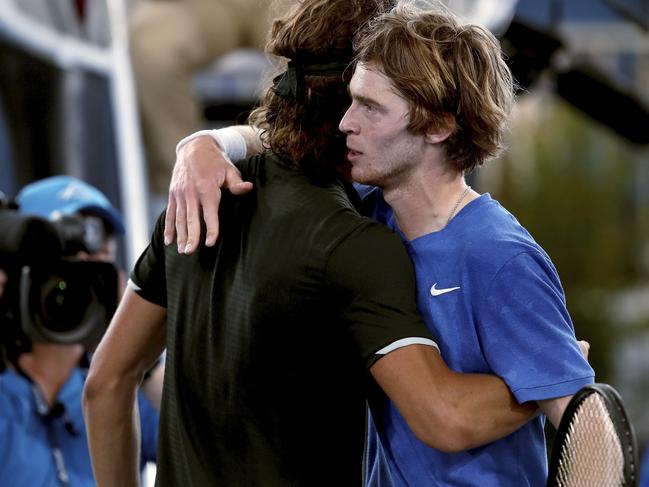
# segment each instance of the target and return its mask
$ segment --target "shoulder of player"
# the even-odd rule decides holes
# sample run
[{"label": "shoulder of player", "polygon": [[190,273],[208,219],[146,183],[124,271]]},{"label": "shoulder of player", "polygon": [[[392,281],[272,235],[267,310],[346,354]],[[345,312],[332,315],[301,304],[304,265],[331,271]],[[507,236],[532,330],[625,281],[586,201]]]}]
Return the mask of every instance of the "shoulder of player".
[{"label": "shoulder of player", "polygon": [[489,198],[473,212],[470,219],[463,221],[463,225],[457,236],[460,240],[459,244],[463,254],[462,258],[469,263],[476,265],[482,263],[499,267],[524,254],[548,259],[546,252],[534,239],[527,229],[520,224],[518,220],[495,200]]},{"label": "shoulder of player", "polygon": [[253,179],[261,168],[265,167],[268,159],[273,155],[267,152],[266,152],[253,155],[243,159],[239,160],[233,162],[234,166],[240,171],[244,180],[249,180]]},{"label": "shoulder of player", "polygon": [[545,267],[553,265],[547,253],[533,241],[509,238],[503,236],[492,238],[480,238],[468,242],[460,258],[467,267],[484,275],[490,280],[504,269],[510,266],[523,265],[534,262],[538,265]]},{"label": "shoulder of player", "polygon": [[411,265],[407,252],[400,237],[394,232],[382,224],[363,216],[355,215],[346,215],[347,225],[344,231],[339,232],[331,248],[331,254],[343,252],[356,257],[359,261],[374,262],[382,262],[384,266],[401,265]]},{"label": "shoulder of player", "polygon": [[[349,208],[356,209],[356,205],[349,200],[353,199],[358,200],[357,205],[361,202],[351,186],[347,187],[341,181],[331,180],[320,181],[311,179],[294,167],[290,163],[271,152],[265,152],[234,163],[240,171],[243,179],[254,183],[253,194],[256,190],[265,194],[265,198],[273,200],[295,198],[298,203],[292,209],[296,211],[307,210],[311,212],[327,213],[340,208]],[[265,192],[271,185],[273,189],[271,192]],[[242,198],[237,196],[235,200]]]},{"label": "shoulder of player", "polygon": [[[541,269],[549,275],[557,274],[553,264],[547,253],[515,219],[511,221],[507,218],[503,220],[497,220],[480,218],[477,225],[467,228],[456,248],[458,262],[470,271],[470,274],[481,280],[486,290],[506,270],[521,267]],[[490,220],[483,224],[484,220]]]}]

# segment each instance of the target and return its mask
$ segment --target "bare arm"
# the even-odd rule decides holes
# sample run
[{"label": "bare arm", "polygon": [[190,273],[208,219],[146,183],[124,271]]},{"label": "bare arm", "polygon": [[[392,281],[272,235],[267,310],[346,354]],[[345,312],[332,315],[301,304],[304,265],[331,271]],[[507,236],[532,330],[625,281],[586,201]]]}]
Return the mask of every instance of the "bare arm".
[{"label": "bare arm", "polygon": [[448,452],[456,452],[482,445],[506,436],[536,416],[538,409],[534,403],[519,405],[504,382],[496,376],[479,374],[460,374],[449,369],[434,348],[421,345],[411,345],[394,351],[377,361],[369,371],[397,407],[416,436],[431,447]]},{"label": "bare arm", "polygon": [[139,486],[139,452],[140,448],[139,427],[139,417],[136,405],[136,392],[145,372],[159,356],[164,347],[166,310],[141,298],[128,287],[116,313],[92,360],[83,395],[83,405],[93,469],[98,486]]},{"label": "bare arm", "polygon": [[[414,345],[393,351],[379,360],[370,370],[375,379],[403,415],[411,429],[420,440],[432,447],[442,451],[455,452],[482,445],[501,438],[513,432],[538,414],[540,409],[557,429],[572,395],[519,405],[504,381],[496,376],[483,374],[463,374],[455,372],[448,368],[437,351],[428,346]],[[583,355],[587,360],[590,347],[588,341],[577,341]]]},{"label": "bare arm", "polygon": [[538,404],[541,410],[551,422],[555,429],[558,429],[561,419],[566,408],[572,397],[572,395],[562,397],[538,401]]},{"label": "bare arm", "polygon": [[[180,148],[172,176],[165,225],[165,244],[170,244],[176,236],[179,251],[187,254],[194,253],[199,243],[201,210],[207,229],[205,245],[213,246],[218,236],[218,209],[221,197],[221,188],[228,188],[232,194],[244,194],[252,189],[252,183],[242,181],[240,173],[211,136],[203,136],[192,140]],[[239,133],[245,140],[247,156],[261,152],[262,146],[257,128],[248,126],[237,126],[228,128]]]}]

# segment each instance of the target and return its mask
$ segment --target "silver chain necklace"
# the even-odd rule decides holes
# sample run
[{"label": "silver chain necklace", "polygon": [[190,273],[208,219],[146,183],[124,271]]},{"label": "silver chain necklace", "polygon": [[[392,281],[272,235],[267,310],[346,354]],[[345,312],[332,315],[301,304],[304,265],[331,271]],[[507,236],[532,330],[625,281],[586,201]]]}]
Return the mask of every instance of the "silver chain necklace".
[{"label": "silver chain necklace", "polygon": [[448,217],[447,221],[445,226],[447,226],[455,215],[456,212],[461,202],[463,201],[471,187],[472,186],[468,185],[461,194],[459,198],[456,202]]}]

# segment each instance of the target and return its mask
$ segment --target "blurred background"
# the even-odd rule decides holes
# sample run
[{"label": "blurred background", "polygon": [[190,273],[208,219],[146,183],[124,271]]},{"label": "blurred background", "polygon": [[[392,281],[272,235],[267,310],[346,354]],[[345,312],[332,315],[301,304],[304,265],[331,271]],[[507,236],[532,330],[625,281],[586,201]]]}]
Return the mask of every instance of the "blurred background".
[{"label": "blurred background", "polygon": [[625,401],[642,448],[649,442],[649,2],[626,0],[610,1],[588,0],[553,1],[523,0],[515,2],[514,17],[500,38],[521,89],[512,122],[508,150],[498,161],[492,161],[474,176],[481,191],[489,191],[513,213],[552,257],[561,277],[577,336],[591,343],[590,359],[600,382],[608,382],[617,388]]},{"label": "blurred background", "polygon": [[[551,256],[561,276],[578,337],[591,343],[590,359],[600,380],[616,387],[625,400],[642,447],[649,439],[649,0],[446,0],[446,4],[457,13],[492,30],[500,39],[520,88],[505,155],[471,176],[473,185],[481,192],[490,192],[519,218]],[[195,60],[184,45],[202,45],[200,38],[174,34],[173,23],[163,31],[141,28],[152,4],[173,4],[187,14],[191,2],[142,0],[0,0],[0,189],[10,198],[28,182],[55,174],[74,175],[101,189],[126,216],[127,238],[119,256],[127,268],[147,243],[154,215],[164,204],[165,165],[173,164],[175,142],[197,129],[242,122],[256,100],[267,63],[260,51],[261,41],[250,34],[261,31],[259,25],[246,25],[245,18],[266,18],[269,1],[250,1],[254,14],[241,15],[242,3],[222,2],[245,19],[225,31],[229,42],[205,38],[208,46]],[[198,107],[193,121],[184,121],[166,136],[154,140],[156,122],[181,119],[161,81],[169,79],[187,87],[187,104]],[[202,16],[205,26],[223,17],[223,11]],[[153,57],[151,46],[162,46],[168,55],[164,59]],[[154,13],[151,22],[164,26],[162,13]],[[143,66],[142,59],[159,61],[158,65]],[[178,13],[168,12],[180,27]],[[167,146],[153,147],[162,140]]]}]

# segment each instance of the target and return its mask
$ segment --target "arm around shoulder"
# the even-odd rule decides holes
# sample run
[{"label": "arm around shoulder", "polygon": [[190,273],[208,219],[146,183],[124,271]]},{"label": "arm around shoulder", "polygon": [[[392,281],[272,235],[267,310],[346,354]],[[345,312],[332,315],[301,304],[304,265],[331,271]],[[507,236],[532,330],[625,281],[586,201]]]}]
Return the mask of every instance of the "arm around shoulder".
[{"label": "arm around shoulder", "polygon": [[508,435],[537,415],[538,410],[535,404],[518,404],[504,382],[496,376],[480,374],[463,374],[452,371],[448,368],[435,348],[422,345],[410,345],[391,352],[376,362],[369,371],[399,410],[415,435],[423,442],[432,447],[445,452],[457,452],[485,444]]}]

